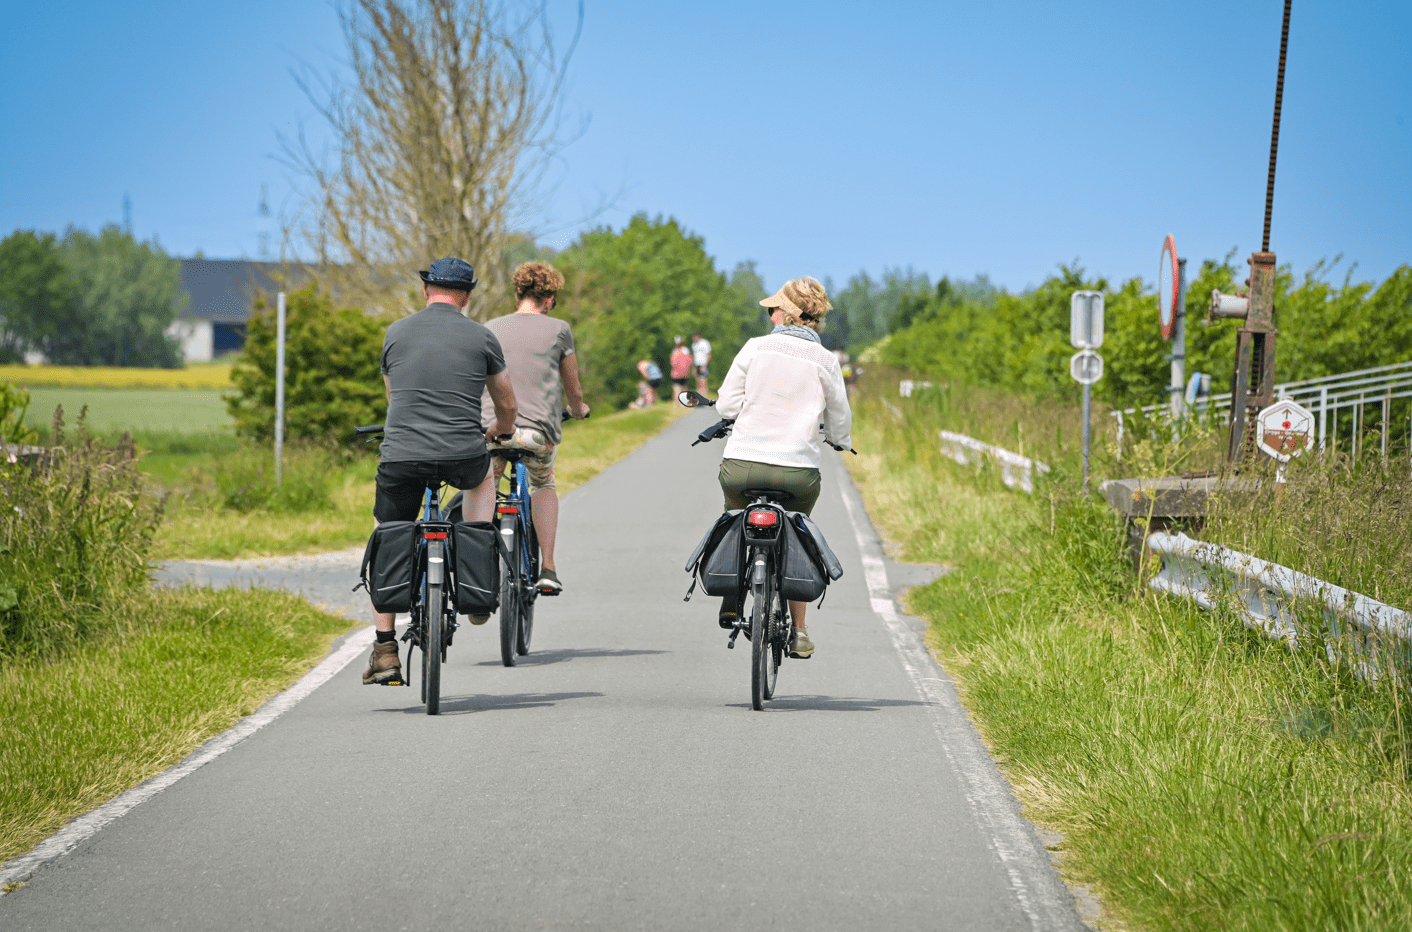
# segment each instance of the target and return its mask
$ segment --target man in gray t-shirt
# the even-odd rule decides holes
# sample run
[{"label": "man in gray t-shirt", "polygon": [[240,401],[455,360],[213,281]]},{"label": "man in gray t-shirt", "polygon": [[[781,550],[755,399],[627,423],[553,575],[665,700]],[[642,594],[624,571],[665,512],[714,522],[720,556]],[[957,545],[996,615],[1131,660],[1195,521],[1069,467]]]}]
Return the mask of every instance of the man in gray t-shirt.
[{"label": "man in gray t-shirt", "polygon": [[[554,594],[562,591],[555,564],[558,500],[553,470],[560,438],[563,402],[574,418],[587,418],[590,409],[583,401],[573,337],[567,322],[547,316],[555,304],[557,291],[563,286],[563,276],[546,262],[534,261],[521,264],[513,275],[517,301],[517,312],[487,322],[490,332],[499,339],[519,407],[515,437],[502,445],[529,450],[532,455],[523,459],[528,472],[533,520],[542,555],[542,571],[536,587],[543,593]],[[503,460],[492,460],[492,473],[498,477],[503,467]],[[488,410],[482,416],[483,425],[488,419]]]},{"label": "man in gray t-shirt", "polygon": [[[428,481],[438,481],[465,490],[463,510],[467,520],[488,521],[494,510],[494,483],[489,477],[488,438],[513,436],[517,407],[500,343],[486,327],[461,315],[477,282],[472,267],[460,259],[447,258],[431,263],[430,270],[421,272],[427,307],[388,326],[380,364],[389,402],[376,485],[374,516],[377,522],[416,520]],[[375,612],[376,640],[364,684],[402,683],[393,614]],[[481,424],[482,394],[495,422],[487,431]],[[489,616],[474,616],[471,622],[482,625]]]}]

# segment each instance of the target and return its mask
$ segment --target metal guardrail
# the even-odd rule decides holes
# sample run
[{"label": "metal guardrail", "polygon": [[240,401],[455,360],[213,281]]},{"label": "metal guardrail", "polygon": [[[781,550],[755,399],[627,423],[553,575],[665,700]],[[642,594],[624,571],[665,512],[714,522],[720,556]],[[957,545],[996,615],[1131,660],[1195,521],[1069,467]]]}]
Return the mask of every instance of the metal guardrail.
[{"label": "metal guardrail", "polygon": [[1045,473],[1051,471],[1049,466],[1008,450],[988,444],[971,437],[942,429],[939,433],[942,443],[942,450],[945,455],[962,465],[979,464],[983,456],[990,456],[1000,463],[1002,480],[1007,487],[1018,487],[1027,492],[1033,492],[1033,479],[1036,472]]},{"label": "metal guardrail", "polygon": [[[1274,385],[1275,398],[1293,400],[1311,410],[1317,420],[1319,450],[1339,441],[1340,411],[1350,411],[1349,426],[1351,453],[1355,459],[1359,454],[1364,433],[1369,429],[1365,408],[1377,404],[1380,409],[1380,448],[1380,455],[1386,460],[1392,421],[1392,404],[1394,400],[1412,398],[1412,361]],[[1125,416],[1140,413],[1173,421],[1169,404],[1162,403],[1110,412],[1117,422],[1119,455],[1126,428]],[[1194,413],[1201,414],[1229,411],[1232,396],[1227,392],[1199,399],[1193,407]],[[1409,420],[1409,443],[1412,444],[1412,416]]]},{"label": "metal guardrail", "polygon": [[[1251,628],[1293,644],[1302,636],[1323,636],[1330,659],[1347,658],[1360,677],[1375,680],[1384,669],[1412,669],[1412,614],[1283,566],[1214,544],[1200,542],[1183,535],[1158,532],[1147,537],[1148,548],[1162,555],[1163,569],[1149,583],[1153,589],[1189,598],[1208,611],[1219,605],[1232,605]],[[1308,621],[1321,615],[1323,631],[1309,631]]]}]

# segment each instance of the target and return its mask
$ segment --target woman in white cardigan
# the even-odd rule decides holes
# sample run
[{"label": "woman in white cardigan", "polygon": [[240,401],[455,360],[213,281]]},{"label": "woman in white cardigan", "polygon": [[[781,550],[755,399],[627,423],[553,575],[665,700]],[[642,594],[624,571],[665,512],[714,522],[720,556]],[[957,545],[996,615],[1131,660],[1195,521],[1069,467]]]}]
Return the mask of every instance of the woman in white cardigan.
[{"label": "woman in white cardigan", "polygon": [[[745,508],[744,489],[769,488],[790,492],[794,497],[784,505],[790,510],[810,513],[819,495],[821,450],[818,424],[824,423],[824,437],[845,449],[851,446],[851,411],[840,366],[835,354],[823,347],[818,336],[831,305],[821,284],[811,276],[788,281],[776,294],[761,301],[777,324],[771,334],[749,340],[732,363],[719,392],[716,410],[723,417],[737,419],[725,447],[719,477],[727,510]],[[789,656],[805,659],[815,650],[805,628],[806,603],[789,601],[796,632]],[[725,597],[719,614],[722,627],[731,627],[741,608],[732,597]]]}]

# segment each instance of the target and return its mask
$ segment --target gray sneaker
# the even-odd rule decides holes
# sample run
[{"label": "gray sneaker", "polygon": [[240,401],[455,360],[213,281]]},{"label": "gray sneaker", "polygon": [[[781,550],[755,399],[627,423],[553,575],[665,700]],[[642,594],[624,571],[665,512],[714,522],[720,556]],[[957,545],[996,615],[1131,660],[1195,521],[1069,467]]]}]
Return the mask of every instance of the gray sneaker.
[{"label": "gray sneaker", "polygon": [[814,651],[814,646],[812,642],[805,632],[797,630],[790,646],[789,657],[797,659],[807,659],[811,657]]},{"label": "gray sneaker", "polygon": [[556,595],[562,592],[562,586],[554,570],[545,568],[535,586],[541,594],[550,595]]},{"label": "gray sneaker", "polygon": [[403,681],[397,641],[375,642],[369,665],[363,676],[363,684],[368,685],[402,685]]}]

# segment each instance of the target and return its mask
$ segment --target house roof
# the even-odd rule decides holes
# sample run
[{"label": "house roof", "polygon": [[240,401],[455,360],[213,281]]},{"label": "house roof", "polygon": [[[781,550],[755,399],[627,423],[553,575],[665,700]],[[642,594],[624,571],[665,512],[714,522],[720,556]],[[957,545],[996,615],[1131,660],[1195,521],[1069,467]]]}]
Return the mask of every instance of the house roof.
[{"label": "house roof", "polygon": [[251,316],[257,293],[271,294],[296,287],[304,282],[306,275],[299,267],[273,262],[260,262],[241,260],[181,259],[181,273],[183,284],[191,298],[190,306],[179,316],[184,319],[204,319],[219,322],[244,322]]}]

